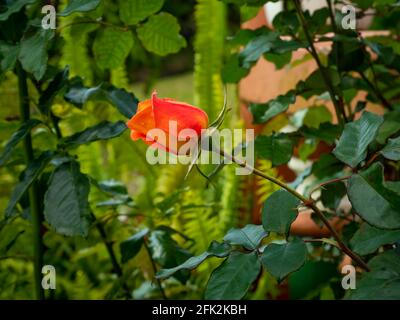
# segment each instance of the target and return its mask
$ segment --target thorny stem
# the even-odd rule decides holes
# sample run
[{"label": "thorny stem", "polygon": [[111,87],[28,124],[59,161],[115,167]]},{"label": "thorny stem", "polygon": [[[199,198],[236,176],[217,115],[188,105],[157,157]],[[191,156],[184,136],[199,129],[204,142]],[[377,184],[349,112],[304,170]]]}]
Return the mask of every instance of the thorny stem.
[{"label": "thorny stem", "polygon": [[230,160],[240,166],[247,169],[252,172],[256,175],[268,180],[278,185],[283,188],[297,198],[307,207],[313,210],[318,216],[324,224],[328,229],[333,237],[336,241],[342,251],[353,259],[359,266],[365,270],[369,271],[370,270],[367,264],[342,241],[338,233],[330,223],[328,219],[316,205],[314,201],[305,197],[290,187],[286,184],[276,178],[269,175],[253,167],[244,161],[238,160],[233,156],[227,153],[223,150],[220,151],[221,156]]},{"label": "thorny stem", "polygon": [[[154,276],[157,272],[157,268],[150,249],[145,239],[144,244],[144,246],[148,254],[153,270]],[[156,278],[156,281],[161,294],[164,300],[167,300],[167,297],[165,292],[162,286],[161,281],[160,279]]]},{"label": "thorny stem", "polygon": [[[33,238],[34,285],[35,289],[36,299],[41,300],[45,299],[44,292],[41,283],[42,275],[41,271],[43,264],[43,246],[41,230],[42,220],[42,216],[38,199],[37,183],[33,182],[28,192],[29,196],[30,213],[32,218]],[[27,81],[27,76],[21,65],[18,63],[16,68],[16,72],[18,77],[19,99],[21,119],[22,124],[30,119],[30,112],[29,95]],[[24,149],[26,165],[28,166],[32,161],[34,156],[33,152],[31,135],[28,133],[24,140]]]},{"label": "thorny stem", "polygon": [[309,46],[308,50],[316,62],[319,69],[321,73],[323,79],[327,87],[329,94],[334,105],[335,110],[339,123],[347,122],[347,116],[346,116],[342,99],[336,97],[335,89],[330,77],[327,73],[318,55],[318,53],[314,45],[313,39],[308,31],[307,21],[305,19],[300,5],[299,0],[294,1],[297,13]]}]

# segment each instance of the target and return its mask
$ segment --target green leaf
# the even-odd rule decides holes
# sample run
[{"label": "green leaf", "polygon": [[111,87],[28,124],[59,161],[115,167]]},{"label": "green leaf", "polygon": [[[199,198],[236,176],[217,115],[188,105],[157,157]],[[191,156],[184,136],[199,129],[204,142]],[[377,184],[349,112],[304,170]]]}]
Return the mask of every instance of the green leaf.
[{"label": "green leaf", "polygon": [[31,36],[25,37],[21,40],[20,49],[18,58],[22,65],[25,71],[33,74],[36,80],[40,80],[43,76],[47,68],[47,63],[48,57],[47,50],[47,46],[49,42],[54,36],[54,30],[47,30],[41,29]]},{"label": "green leaf", "polygon": [[274,28],[282,34],[287,34],[289,35],[296,34],[300,26],[300,24],[295,11],[293,10],[283,10],[276,15],[273,20],[273,24]]},{"label": "green leaf", "polygon": [[307,257],[307,248],[305,244],[302,240],[296,238],[291,242],[283,244],[277,244],[273,243],[269,245],[265,248],[261,258],[262,263],[269,273],[275,277],[279,281],[281,281],[289,274],[300,269],[306,261]]},{"label": "green leaf", "polygon": [[398,138],[390,139],[389,139],[388,143],[381,151],[381,153],[385,158],[396,161],[400,160],[400,137],[396,137]]},{"label": "green leaf", "polygon": [[80,171],[78,162],[71,161],[62,164],[54,170],[50,178],[44,201],[44,215],[47,222],[55,229],[57,233],[68,236],[87,236],[92,218],[89,206],[88,198],[90,187],[89,180],[86,175],[82,174]]},{"label": "green leaf", "polygon": [[353,250],[360,255],[367,255],[375,252],[379,248],[383,245],[392,244],[400,240],[400,230],[384,230],[373,227],[366,223],[363,223],[354,235],[350,241],[350,244]]},{"label": "green leaf", "polygon": [[118,29],[114,28],[106,28],[97,34],[93,44],[93,50],[96,62],[99,67],[103,69],[114,69],[119,67],[123,64],[131,49],[134,43],[133,36],[131,32]]},{"label": "green leaf", "polygon": [[283,68],[288,64],[290,63],[292,56],[292,52],[287,52],[285,53],[265,53],[264,56],[265,59],[273,63],[274,63],[276,69],[279,70]]},{"label": "green leaf", "polygon": [[303,124],[311,128],[319,128],[322,123],[327,122],[331,122],[332,120],[332,115],[330,111],[328,110],[326,106],[312,106],[314,107],[307,108],[307,112],[303,120]]},{"label": "green leaf", "polygon": [[337,158],[351,167],[354,168],[362,161],[366,158],[368,145],[375,139],[379,128],[383,121],[383,117],[368,112],[364,112],[359,120],[346,124],[342,135],[336,147],[333,151],[333,153]]},{"label": "green leaf", "polygon": [[119,7],[119,14],[121,19],[125,24],[130,25],[134,25],[160,10],[164,4],[164,0],[154,0],[150,1],[146,0],[121,0]]},{"label": "green leaf", "polygon": [[293,153],[293,149],[294,147],[293,142],[287,135],[283,134],[274,134],[270,136],[265,136],[261,135],[256,137],[255,144],[255,149],[258,156],[265,159],[271,160],[273,166],[281,165],[287,163],[290,159]]},{"label": "green leaf", "polygon": [[351,290],[348,298],[354,300],[400,300],[400,255],[393,250],[387,251],[371,259],[368,264],[373,271],[364,273],[363,273],[361,278],[357,282],[357,286],[355,290]]},{"label": "green leaf", "polygon": [[287,41],[285,40],[281,40],[278,33],[271,31],[266,28],[262,28],[260,34],[255,37],[250,41],[239,55],[241,66],[245,68],[249,68],[260,59],[261,56],[267,53],[284,54],[289,53],[302,47],[303,47],[299,42],[291,40]]},{"label": "green leaf", "polygon": [[239,58],[238,54],[234,54],[229,57],[229,58],[227,62],[225,63],[221,72],[222,79],[224,83],[236,83],[238,82],[249,73],[249,69],[242,68],[239,63]]},{"label": "green leaf", "polygon": [[62,16],[67,16],[73,13],[78,12],[86,12],[91,11],[97,8],[101,1],[102,0],[70,0],[67,6],[62,12],[57,15]]},{"label": "green leaf", "polygon": [[382,125],[380,126],[376,140],[381,144],[385,144],[386,140],[391,136],[399,131],[400,131],[400,111],[396,110],[397,111],[387,112],[384,116],[384,121]]},{"label": "green leaf", "polygon": [[311,128],[304,126],[299,129],[299,130],[305,137],[310,138],[317,138],[326,142],[329,144],[333,144],[338,136],[340,135],[341,131],[340,127],[337,125],[332,124],[332,123],[325,122],[320,124],[318,128]]},{"label": "green leaf", "polygon": [[41,123],[42,122],[36,119],[31,119],[26,122],[22,124],[20,128],[12,134],[12,135],[5,146],[3,151],[0,155],[0,167],[4,165],[7,162],[16,146],[28,135],[33,128]]},{"label": "green leaf", "polygon": [[330,154],[322,154],[320,158],[317,162],[314,162],[312,168],[312,172],[317,178],[322,179],[324,178],[333,176],[342,171],[344,166],[340,161]]},{"label": "green leaf", "polygon": [[126,263],[129,260],[136,256],[139,252],[141,248],[144,241],[144,237],[149,233],[149,229],[145,228],[140,231],[128,239],[120,243],[121,261],[122,263]]},{"label": "green leaf", "polygon": [[355,211],[366,221],[370,224],[376,227],[386,229],[393,229],[400,228],[400,198],[398,194],[384,186],[383,166],[379,163],[375,163],[366,170],[354,175],[349,179],[347,188],[350,201]]},{"label": "green leaf", "polygon": [[13,69],[18,57],[20,46],[18,45],[13,45],[5,43],[0,41],[0,71],[4,72]]},{"label": "green leaf", "polygon": [[261,267],[257,254],[254,252],[247,254],[239,252],[233,252],[219,267],[214,270],[209,279],[205,292],[205,299],[210,300],[237,300],[242,298],[247,292],[250,286],[257,277],[260,271]]},{"label": "green leaf", "polygon": [[48,151],[43,153],[37,158],[32,161],[23,173],[22,176],[21,181],[17,184],[10,197],[10,199],[6,209],[5,210],[5,215],[8,217],[12,215],[14,211],[15,206],[32,184],[38,177],[45,168],[50,161],[53,155],[51,152]]},{"label": "green leaf", "polygon": [[[152,253],[153,259],[163,268],[172,268],[181,264],[185,262],[191,255],[188,251],[180,247],[172,237],[169,233],[164,230],[158,230],[151,232],[149,239],[149,246]],[[179,270],[178,272],[174,273],[174,277],[182,283],[186,282],[190,274],[187,270]]]},{"label": "green leaf", "polygon": [[255,103],[250,104],[249,109],[253,116],[253,123],[258,124],[264,123],[281,113],[287,110],[291,104],[295,103],[296,99],[296,96],[294,92],[290,91],[285,95],[281,95],[265,104],[253,104]]},{"label": "green leaf", "polygon": [[88,101],[96,97],[102,93],[101,86],[103,85],[97,85],[99,86],[89,88],[84,86],[80,78],[75,78],[70,81],[69,87],[67,91],[64,96],[64,99],[68,102],[80,108]]},{"label": "green leaf", "polygon": [[104,121],[96,125],[88,128],[71,136],[67,137],[63,139],[62,144],[69,146],[72,145],[76,145],[85,144],[100,140],[105,140],[114,138],[119,136],[127,129],[126,125],[123,121],[119,121],[114,123],[108,121]]},{"label": "green leaf", "polygon": [[147,22],[137,28],[137,34],[143,45],[147,50],[162,56],[178,52],[182,48],[186,46],[186,40],[179,34],[180,30],[179,24],[176,18],[170,14],[162,12],[162,13],[150,17]]},{"label": "green leaf", "polygon": [[230,229],[225,236],[223,240],[232,245],[240,245],[249,250],[255,250],[259,245],[262,239],[267,236],[267,234],[261,225],[248,224],[244,227],[240,229],[234,228]]},{"label": "green leaf", "polygon": [[57,95],[66,85],[68,80],[69,74],[69,68],[68,65],[65,69],[57,73],[51,81],[48,86],[40,96],[39,101],[39,107],[40,111],[44,114],[48,114],[54,99]]},{"label": "green leaf", "polygon": [[137,111],[138,99],[131,93],[122,88],[117,88],[111,85],[104,88],[104,93],[106,98],[110,103],[116,107],[121,114],[130,119]]},{"label": "green leaf", "polygon": [[69,102],[80,108],[88,101],[97,99],[101,100],[104,99],[116,107],[119,112],[127,118],[131,118],[137,111],[138,99],[131,93],[122,88],[118,88],[112,85],[102,84],[98,86],[90,88],[84,86],[81,79],[75,78],[71,82],[67,91],[64,96],[64,99]]},{"label": "green leaf", "polygon": [[385,186],[389,189],[400,195],[400,181],[385,181]]},{"label": "green leaf", "polygon": [[298,207],[300,203],[299,199],[298,199],[284,189],[279,189],[273,193],[268,197],[264,203],[262,210],[262,222],[264,229],[268,232],[275,232],[287,235],[290,229],[291,224],[296,218],[298,214]]},{"label": "green leaf", "polygon": [[174,274],[176,272],[182,270],[190,270],[195,268],[198,266],[208,258],[211,257],[215,257],[222,258],[227,256],[231,251],[231,246],[225,243],[218,243],[217,241],[213,241],[207,250],[198,256],[192,257],[187,260],[183,263],[175,267],[167,269],[162,269],[157,273],[156,278],[162,279],[167,278]]},{"label": "green leaf", "polygon": [[11,4],[7,5],[6,4],[7,10],[1,13],[0,14],[0,21],[6,21],[12,14],[20,11],[26,5],[34,3],[37,0],[14,0],[16,1],[12,1]]},{"label": "green leaf", "polygon": [[340,202],[346,194],[346,189],[345,185],[341,182],[337,182],[335,183],[331,183],[325,186],[321,189],[321,200],[325,207],[330,208],[335,210],[338,206],[339,206]]}]

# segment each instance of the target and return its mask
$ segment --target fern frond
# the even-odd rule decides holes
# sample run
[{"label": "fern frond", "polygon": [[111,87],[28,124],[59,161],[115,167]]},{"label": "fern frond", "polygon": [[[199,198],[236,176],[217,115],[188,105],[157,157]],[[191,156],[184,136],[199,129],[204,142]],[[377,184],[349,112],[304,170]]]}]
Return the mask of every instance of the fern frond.
[{"label": "fern frond", "polygon": [[195,71],[194,75],[195,83],[195,101],[196,105],[201,106],[208,114],[211,121],[215,119],[219,111],[223,104],[223,89],[220,74],[222,66],[223,51],[226,31],[225,21],[226,11],[225,4],[217,0],[198,0],[195,11],[196,26],[197,28],[194,46],[195,52]]},{"label": "fern frond", "polygon": [[[256,179],[257,188],[256,189],[256,194],[258,199],[258,203],[261,204],[275,191],[279,189],[280,187],[270,181],[257,176]],[[257,161],[257,168],[263,172],[267,173],[269,175],[274,177],[278,177],[278,173],[276,169],[272,167],[271,161],[262,159]]]}]

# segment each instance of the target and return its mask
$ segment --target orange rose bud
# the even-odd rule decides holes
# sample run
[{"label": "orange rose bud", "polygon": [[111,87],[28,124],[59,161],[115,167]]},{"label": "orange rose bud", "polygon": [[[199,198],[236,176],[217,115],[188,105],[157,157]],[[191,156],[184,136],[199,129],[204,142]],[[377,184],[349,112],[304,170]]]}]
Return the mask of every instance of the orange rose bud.
[{"label": "orange rose bud", "polygon": [[[202,129],[206,129],[208,125],[208,117],[206,113],[199,108],[186,103],[167,98],[161,99],[158,98],[156,92],[153,92],[151,99],[140,102],[136,114],[128,121],[127,125],[131,132],[131,136],[132,140],[136,140],[141,139],[147,143],[176,154],[178,153],[179,146],[185,143],[185,141],[179,141],[178,136],[181,131],[185,129],[191,129],[192,134],[185,134],[186,141],[196,135],[200,137]],[[151,129],[160,129],[166,134],[166,140],[164,143],[160,142],[157,136],[152,136]],[[172,145],[171,140],[178,141]]]}]

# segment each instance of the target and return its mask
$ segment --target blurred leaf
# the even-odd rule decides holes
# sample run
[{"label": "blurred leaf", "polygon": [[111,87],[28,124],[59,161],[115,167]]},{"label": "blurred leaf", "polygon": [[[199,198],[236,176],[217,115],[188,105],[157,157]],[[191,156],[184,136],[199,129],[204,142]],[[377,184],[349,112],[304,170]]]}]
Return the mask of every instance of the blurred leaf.
[{"label": "blurred leaf", "polygon": [[[153,258],[163,269],[173,268],[185,262],[191,255],[188,251],[180,247],[172,237],[169,233],[163,230],[157,230],[152,232],[151,233],[149,239],[149,246],[151,250]],[[174,277],[180,281],[181,283],[185,283],[189,276],[189,272],[185,270],[180,270],[174,274]]]},{"label": "blurred leaf", "polygon": [[301,143],[298,149],[299,158],[304,162],[316,151],[319,144],[319,141],[316,139],[305,139],[303,143]]},{"label": "blurred leaf", "polygon": [[122,182],[114,180],[105,180],[98,182],[91,177],[90,182],[100,189],[102,191],[110,195],[117,196],[124,195],[122,196],[128,195],[128,191],[126,187]]},{"label": "blurred leaf", "polygon": [[97,33],[96,37],[93,44],[93,50],[96,62],[99,67],[103,69],[114,69],[119,67],[123,64],[131,49],[134,43],[133,36],[131,32],[118,29],[114,28],[107,28]]},{"label": "blurred leaf", "polygon": [[5,210],[5,215],[9,217],[13,214],[15,206],[32,184],[38,177],[45,168],[50,161],[53,155],[53,152],[46,151],[37,158],[32,161],[23,173],[20,182],[17,184],[12,193],[6,209]]},{"label": "blurred leaf", "polygon": [[13,69],[18,57],[20,46],[18,45],[13,45],[0,41],[0,71],[4,72]]},{"label": "blurred leaf", "polygon": [[16,1],[12,1],[11,4],[6,5],[7,9],[7,10],[1,13],[0,14],[0,21],[6,21],[12,14],[20,11],[26,5],[34,3],[37,0],[14,0]]},{"label": "blurred leaf", "polygon": [[240,229],[234,228],[230,229],[223,239],[226,242],[232,245],[240,245],[249,250],[253,250],[257,248],[264,237],[268,236],[261,225],[248,224],[244,227]]},{"label": "blurred leaf", "polygon": [[354,168],[362,161],[366,158],[368,145],[375,139],[379,128],[383,121],[382,117],[369,112],[364,112],[359,120],[346,124],[342,135],[336,147],[333,151],[333,153],[337,158],[351,167]]},{"label": "blurred leaf", "polygon": [[277,98],[270,101],[264,104],[253,104],[255,103],[250,104],[249,109],[253,116],[253,123],[257,124],[264,123],[279,114],[286,111],[288,109],[289,105],[295,103],[296,99],[296,95],[292,90],[286,94],[278,96]]},{"label": "blurred leaf", "polygon": [[123,0],[119,2],[119,14],[121,19],[125,24],[130,25],[134,25],[160,10],[164,4],[164,0],[154,0],[150,1],[146,0]]},{"label": "blurred leaf", "polygon": [[354,235],[350,241],[350,245],[355,252],[361,255],[367,255],[375,252],[379,248],[383,245],[392,244],[400,240],[400,230],[393,231],[391,230],[384,230],[376,228],[372,226],[367,223],[363,223]]},{"label": "blurred leaf", "polygon": [[95,87],[89,88],[84,86],[80,78],[74,78],[71,82],[67,91],[64,96],[65,100],[80,108],[89,100],[100,99],[105,99],[114,106],[116,107],[119,112],[127,118],[131,118],[137,111],[138,99],[131,93],[122,88],[118,88],[112,85],[106,84],[101,84]]},{"label": "blurred leaf", "polygon": [[57,233],[68,236],[82,236],[86,237],[88,233],[90,225],[93,219],[91,215],[88,198],[90,187],[89,180],[86,175],[80,172],[79,164],[74,161],[70,161],[59,166],[54,170],[50,178],[48,188],[45,195],[44,204],[44,215],[47,222],[54,228]]},{"label": "blurred leaf", "polygon": [[261,56],[267,53],[284,54],[289,53],[303,47],[303,45],[296,41],[291,40],[287,41],[280,38],[278,33],[271,31],[265,27],[262,33],[251,39],[239,55],[241,66],[245,68],[249,68],[260,59]]},{"label": "blurred leaf", "polygon": [[0,167],[4,165],[7,162],[15,148],[30,132],[34,127],[42,123],[42,122],[36,119],[31,119],[26,122],[22,124],[20,128],[12,134],[12,135],[5,146],[4,149],[0,155]]},{"label": "blurred leaf", "polygon": [[312,173],[317,177],[320,179],[327,178],[325,177],[330,177],[342,171],[344,167],[344,165],[332,155],[330,154],[322,154],[318,161],[314,162],[312,168]]},{"label": "blurred leaf", "polygon": [[326,106],[320,105],[322,106],[315,106],[307,108],[307,112],[303,120],[303,124],[311,128],[319,128],[322,123],[328,122],[332,122],[332,115],[330,111],[328,110]]},{"label": "blurred leaf", "polygon": [[338,136],[339,136],[341,132],[341,128],[337,125],[327,122],[325,122],[320,124],[318,128],[312,128],[305,126],[301,127],[299,130],[305,137],[310,138],[317,138],[329,144],[333,144]]},{"label": "blurred leaf", "polygon": [[228,61],[224,64],[222,71],[222,79],[224,83],[236,83],[238,82],[249,73],[249,70],[241,67],[238,54],[234,54],[229,57]]},{"label": "blurred leaf", "polygon": [[349,299],[356,300],[400,300],[400,256],[393,250],[387,251],[371,259],[368,264],[373,271],[364,273],[363,273],[361,278],[357,282],[357,286],[355,290],[350,290]]},{"label": "blurred leaf", "polygon": [[85,144],[100,140],[105,140],[114,138],[119,136],[127,129],[126,125],[123,121],[119,121],[114,123],[108,121],[104,121],[96,125],[88,128],[80,132],[76,133],[71,136],[67,137],[62,140],[62,144],[67,146]]},{"label": "blurred leaf", "polygon": [[67,16],[73,13],[78,12],[86,12],[91,11],[97,8],[98,5],[100,4],[101,0],[70,0],[68,4],[64,10],[60,13],[57,15],[62,16]]},{"label": "blurred leaf", "polygon": [[149,229],[145,228],[138,232],[128,239],[123,241],[120,243],[121,261],[122,263],[126,263],[129,260],[135,257],[139,252],[141,248],[144,241],[144,237],[148,235],[149,231]]},{"label": "blurred leaf", "polygon": [[54,99],[57,95],[66,85],[68,80],[69,74],[69,67],[67,66],[63,71],[58,72],[41,95],[39,99],[39,107],[40,111],[44,114],[48,114]]},{"label": "blurred leaf", "polygon": [[201,254],[197,256],[190,258],[180,265],[172,268],[167,269],[163,269],[158,272],[156,276],[157,278],[162,279],[167,278],[174,274],[175,272],[186,269],[190,270],[195,268],[198,266],[208,258],[211,257],[215,257],[222,258],[227,256],[231,252],[231,248],[228,244],[224,243],[220,243],[216,241],[213,241],[207,250]]},{"label": "blurred leaf", "polygon": [[389,139],[388,144],[380,151],[383,156],[388,159],[396,161],[400,160],[400,137],[398,137],[394,139]]},{"label": "blurred leaf", "polygon": [[380,126],[376,140],[381,144],[385,144],[386,140],[392,135],[400,131],[400,111],[393,111],[391,112],[387,112],[384,116],[384,121],[382,125]]},{"label": "blurred leaf", "polygon": [[293,153],[293,142],[287,135],[283,134],[274,134],[270,136],[258,136],[255,141],[255,146],[256,154],[262,158],[267,159],[272,161],[272,165],[275,166],[281,165],[287,163],[290,159]]},{"label": "blurred leaf", "polygon": [[341,182],[337,182],[335,183],[331,183],[326,185],[321,188],[321,200],[324,206],[335,210],[339,206],[340,202],[346,194],[346,189],[345,185]]},{"label": "blurred leaf", "polygon": [[168,13],[162,12],[149,18],[147,22],[137,28],[137,34],[143,45],[147,50],[162,56],[173,53],[175,53],[186,46],[186,41],[184,37],[179,34],[180,28],[178,21],[175,17]]},{"label": "blurred leaf", "polygon": [[284,189],[279,189],[273,193],[268,197],[264,203],[262,210],[262,222],[264,229],[268,232],[278,232],[276,233],[287,235],[290,229],[291,224],[293,223],[296,218],[298,214],[298,207],[300,203],[299,199],[298,199]]},{"label": "blurred leaf", "polygon": [[273,63],[274,63],[276,69],[279,70],[283,68],[288,64],[290,63],[292,56],[292,52],[286,52],[284,53],[265,53],[264,56],[265,59]]},{"label": "blurred leaf", "polygon": [[273,20],[273,25],[276,30],[282,34],[288,34],[290,35],[295,34],[299,31],[300,24],[295,11],[293,10],[283,10],[276,15]]},{"label": "blurred leaf", "polygon": [[19,54],[18,58],[22,65],[25,71],[32,73],[37,80],[41,80],[45,73],[47,68],[48,53],[47,52],[47,46],[49,42],[54,36],[54,31],[50,30],[40,29],[34,35],[26,37],[24,36],[21,41]]},{"label": "blurred leaf", "polygon": [[89,88],[84,86],[80,78],[75,78],[70,81],[68,89],[63,98],[68,102],[80,108],[88,101],[95,96],[101,93],[101,84],[95,87]]},{"label": "blurred leaf", "polygon": [[127,118],[131,118],[136,112],[138,103],[138,99],[131,93],[122,88],[117,88],[111,85],[104,88],[104,93],[108,101],[117,108],[119,112]]},{"label": "blurred leaf", "polygon": [[385,186],[389,189],[400,195],[400,181],[385,181]]},{"label": "blurred leaf", "polygon": [[257,277],[260,272],[261,266],[257,254],[254,252],[247,254],[239,252],[233,252],[219,267],[214,270],[209,279],[205,292],[205,299],[210,300],[237,300],[242,298],[247,292],[253,282]]},{"label": "blurred leaf", "polygon": [[383,166],[379,163],[374,163],[369,168],[354,175],[348,180],[348,195],[354,209],[365,221],[376,227],[386,229],[395,229],[400,228],[400,197],[393,191],[389,189],[384,185],[383,170]]},{"label": "blurred leaf", "polygon": [[291,242],[283,244],[276,244],[274,243],[270,244],[265,248],[261,258],[262,263],[269,273],[273,275],[279,282],[283,280],[287,275],[299,269],[303,266],[306,261],[307,257],[307,248],[305,244],[301,239],[296,238]]}]

